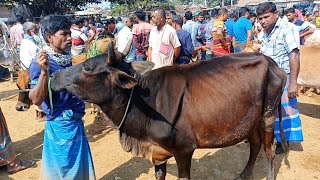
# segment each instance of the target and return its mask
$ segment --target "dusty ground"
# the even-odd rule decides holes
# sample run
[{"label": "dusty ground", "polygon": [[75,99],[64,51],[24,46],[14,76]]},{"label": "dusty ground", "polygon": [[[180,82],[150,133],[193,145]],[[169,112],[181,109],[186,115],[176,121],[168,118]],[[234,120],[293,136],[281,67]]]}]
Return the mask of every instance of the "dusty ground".
[{"label": "dusty ground", "polygon": [[[86,109],[87,114],[84,119],[89,139],[94,161],[97,179],[113,179],[118,180],[122,179],[129,180],[137,179],[141,180],[154,179],[154,172],[152,164],[146,159],[132,157],[131,154],[124,152],[121,148],[117,140],[118,136],[117,132],[108,127],[104,129],[96,123],[94,123],[94,115],[90,115],[89,109]],[[300,95],[299,100],[300,109],[303,126],[305,141],[298,145],[291,145],[291,149],[288,160],[288,165],[285,164],[283,156],[276,156],[276,173],[277,179],[296,180],[300,180],[320,179],[320,96],[313,94],[311,98],[306,95]],[[39,175],[41,164],[41,157],[44,123],[35,121],[35,113],[33,107],[25,112],[16,112],[15,107],[17,97],[8,100],[0,101],[0,105],[6,118],[12,140],[17,153],[19,154],[18,158],[25,159],[34,159],[38,161],[34,167],[12,175],[8,175],[3,167],[0,170],[0,180],[15,179],[19,180],[28,179],[39,179]],[[199,179],[203,180],[212,179],[233,179],[242,171],[246,164],[249,155],[248,153],[249,149],[247,144],[241,143],[234,146],[222,149],[213,149],[197,150],[193,156],[191,174],[192,172],[192,179]],[[254,171],[254,179],[265,179],[267,174],[266,159],[263,151],[260,152]],[[16,93],[16,86],[8,82],[0,82],[0,99]],[[171,180],[177,178],[177,168],[174,159],[170,159],[168,166],[168,172],[167,179]]]}]

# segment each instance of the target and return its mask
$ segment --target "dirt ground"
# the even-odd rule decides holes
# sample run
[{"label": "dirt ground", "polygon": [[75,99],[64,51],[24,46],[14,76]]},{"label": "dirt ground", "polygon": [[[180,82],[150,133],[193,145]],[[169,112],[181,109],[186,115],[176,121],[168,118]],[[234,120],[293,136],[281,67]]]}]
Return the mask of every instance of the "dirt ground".
[{"label": "dirt ground", "polygon": [[[132,157],[132,155],[123,151],[118,141],[118,132],[108,127],[104,127],[102,122],[94,121],[94,115],[90,114],[90,109],[86,109],[86,114],[84,120],[93,156],[96,175],[97,179],[112,180],[131,180],[136,179],[143,180],[154,179],[154,170],[152,164],[146,159]],[[277,156],[275,161],[276,165],[275,169],[277,178],[281,180],[301,180],[320,179],[320,96],[310,92],[310,90],[304,95],[298,97],[305,141],[300,144],[292,144],[287,163],[285,163],[284,156]],[[37,160],[36,166],[9,176],[6,172],[6,168],[0,168],[0,180],[14,179],[16,180],[33,179],[39,179],[39,175],[41,164],[41,157],[43,137],[44,122],[37,122],[35,119],[35,111],[33,107],[24,112],[18,112],[14,109],[18,97],[14,97],[0,102],[0,105],[5,116],[13,143],[19,158]],[[196,150],[193,156],[191,171],[192,179],[205,180],[210,179],[233,179],[242,171],[245,166],[249,156],[249,149],[248,144],[240,143],[234,146],[222,149],[212,149]],[[267,164],[264,152],[262,150],[255,165],[253,179],[265,179],[267,174]],[[17,92],[15,84],[8,82],[0,82],[0,99],[13,95]],[[170,159],[168,165],[168,171],[167,180],[177,179],[177,168],[174,159]]]}]

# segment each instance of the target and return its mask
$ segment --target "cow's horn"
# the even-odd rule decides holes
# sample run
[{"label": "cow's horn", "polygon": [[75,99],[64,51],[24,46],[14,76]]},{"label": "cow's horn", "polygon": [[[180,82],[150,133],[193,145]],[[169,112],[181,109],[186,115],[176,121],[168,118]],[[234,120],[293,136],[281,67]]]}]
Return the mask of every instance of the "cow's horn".
[{"label": "cow's horn", "polygon": [[112,41],[111,40],[108,44],[108,57],[106,61],[107,64],[111,64],[115,62],[116,60],[116,55],[114,51],[114,42]]}]

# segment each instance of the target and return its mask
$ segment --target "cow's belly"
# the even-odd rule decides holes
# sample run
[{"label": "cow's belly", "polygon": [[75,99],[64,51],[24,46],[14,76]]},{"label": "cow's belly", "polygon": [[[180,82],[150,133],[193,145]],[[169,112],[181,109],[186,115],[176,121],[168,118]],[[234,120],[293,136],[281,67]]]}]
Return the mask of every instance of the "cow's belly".
[{"label": "cow's belly", "polygon": [[223,90],[212,91],[208,93],[200,93],[196,96],[192,93],[192,98],[188,98],[188,94],[186,94],[186,103],[184,104],[181,125],[186,120],[190,125],[197,143],[197,148],[214,148],[230,146],[242,141],[247,138],[251,130],[257,127],[257,126],[262,114],[262,105],[263,100],[261,87],[255,87],[248,83],[243,83],[242,86],[237,86],[243,88],[233,89],[235,87],[227,87],[225,86]]}]

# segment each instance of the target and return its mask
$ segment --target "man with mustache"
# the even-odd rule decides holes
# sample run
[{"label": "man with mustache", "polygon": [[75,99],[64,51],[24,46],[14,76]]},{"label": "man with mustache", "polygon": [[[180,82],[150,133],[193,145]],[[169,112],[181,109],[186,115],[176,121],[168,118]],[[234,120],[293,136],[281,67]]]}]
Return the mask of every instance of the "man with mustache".
[{"label": "man with mustache", "polygon": [[[292,24],[282,20],[279,16],[275,4],[271,2],[266,2],[258,5],[256,12],[257,13],[259,22],[263,28],[258,37],[261,42],[261,52],[270,57],[277,63],[279,67],[284,69],[287,73],[287,81],[281,101],[282,105],[283,128],[285,132],[286,140],[289,142],[299,142],[303,141],[303,137],[299,112],[296,99],[298,92],[297,79],[299,72],[300,65],[299,38],[299,32]],[[275,135],[277,142],[281,142],[279,130],[280,129],[279,120],[277,117],[275,125]],[[283,152],[280,144],[277,144],[276,154]]]},{"label": "man with mustache", "polygon": [[85,107],[84,102],[66,91],[56,92],[51,92],[48,88],[48,78],[53,72],[64,69],[71,66],[71,33],[70,29],[71,23],[65,16],[49,16],[43,19],[41,33],[48,46],[43,47],[45,51],[40,52],[36,58],[32,62],[30,66],[31,89],[29,96],[32,101],[35,105],[42,105],[42,108],[46,115],[47,120],[45,125],[42,158],[41,179],[78,179],[91,180],[95,179],[95,175],[92,158],[82,119]]}]

